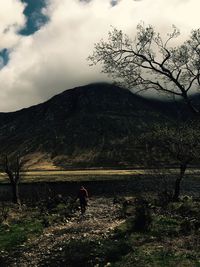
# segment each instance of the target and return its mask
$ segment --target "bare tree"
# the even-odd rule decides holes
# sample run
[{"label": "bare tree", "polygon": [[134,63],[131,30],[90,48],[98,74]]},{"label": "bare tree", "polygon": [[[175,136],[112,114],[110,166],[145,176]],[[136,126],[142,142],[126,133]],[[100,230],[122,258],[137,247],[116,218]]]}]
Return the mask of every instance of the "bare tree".
[{"label": "bare tree", "polygon": [[24,159],[18,155],[16,156],[9,157],[8,155],[4,155],[2,158],[2,168],[3,170],[7,175],[9,179],[11,185],[12,191],[12,199],[13,203],[18,204],[20,204],[19,189],[19,184],[21,177],[21,173],[25,163]]},{"label": "bare tree", "polygon": [[185,122],[175,126],[155,127],[153,131],[147,134],[143,137],[143,141],[148,147],[148,153],[150,154],[151,160],[155,161],[159,161],[165,160],[163,167],[164,168],[173,163],[179,166],[179,174],[175,180],[173,200],[178,200],[180,193],[180,186],[185,174],[186,170],[190,164],[195,163],[197,164],[200,157],[200,141],[199,143],[200,135],[200,130],[198,126],[193,122],[188,123]]},{"label": "bare tree", "polygon": [[200,110],[191,100],[190,96],[190,92],[194,92],[200,89],[200,29],[193,30],[188,40],[187,40],[177,47],[169,44],[180,35],[179,31],[174,25],[172,32],[167,34],[165,41],[159,33],[155,32],[154,28],[150,25],[146,26],[142,23],[137,26],[137,32],[134,40],[132,40],[120,30],[114,29],[109,33],[109,37],[107,41],[102,40],[96,44],[93,54],[88,58],[92,65],[95,65],[100,62],[103,68],[102,72],[110,75],[116,82],[124,87],[140,92],[144,91],[153,90],[176,97],[181,97],[185,102],[193,113],[198,114]]}]

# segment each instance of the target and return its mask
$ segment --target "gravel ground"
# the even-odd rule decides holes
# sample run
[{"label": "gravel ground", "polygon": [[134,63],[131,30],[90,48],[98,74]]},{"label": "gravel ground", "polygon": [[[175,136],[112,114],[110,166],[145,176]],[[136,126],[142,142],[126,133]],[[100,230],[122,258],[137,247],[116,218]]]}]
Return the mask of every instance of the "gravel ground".
[{"label": "gravel ground", "polygon": [[102,236],[106,236],[112,232],[112,230],[122,222],[122,219],[119,219],[119,205],[113,204],[113,199],[109,198],[94,198],[90,200],[85,215],[81,215],[80,212],[75,213],[71,219],[60,225],[52,226],[46,229],[41,236],[33,240],[29,240],[25,245],[20,248],[17,255],[13,257],[9,265],[11,267],[35,267],[42,266],[41,263],[43,260],[53,256],[61,250],[64,243],[69,240],[72,239],[76,240],[86,238],[96,238]]}]

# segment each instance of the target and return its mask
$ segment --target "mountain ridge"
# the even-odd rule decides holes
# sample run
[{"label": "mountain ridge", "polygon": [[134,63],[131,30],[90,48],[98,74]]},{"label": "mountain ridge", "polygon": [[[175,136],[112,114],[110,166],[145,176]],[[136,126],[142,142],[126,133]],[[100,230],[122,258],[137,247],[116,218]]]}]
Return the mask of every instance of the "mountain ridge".
[{"label": "mountain ridge", "polygon": [[[59,166],[63,167],[78,166],[88,167],[93,166],[122,166],[131,165],[133,162],[132,142],[134,142],[134,137],[139,135],[146,130],[154,123],[162,123],[173,120],[176,112],[173,103],[147,99],[134,94],[127,90],[111,84],[101,83],[96,83],[74,88],[65,91],[40,104],[14,112],[4,113],[0,113],[0,141],[1,153],[8,153],[6,154],[18,153],[29,156],[31,161],[31,155],[44,155],[45,161],[51,162],[51,166]],[[40,156],[40,161],[42,160],[42,156]]]}]

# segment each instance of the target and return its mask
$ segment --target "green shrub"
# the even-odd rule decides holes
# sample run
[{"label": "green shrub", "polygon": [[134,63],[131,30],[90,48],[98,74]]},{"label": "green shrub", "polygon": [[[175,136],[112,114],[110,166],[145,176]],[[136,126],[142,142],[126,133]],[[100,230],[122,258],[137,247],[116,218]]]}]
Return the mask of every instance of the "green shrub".
[{"label": "green shrub", "polygon": [[156,236],[160,238],[169,236],[172,237],[178,236],[180,232],[180,221],[175,218],[173,218],[169,216],[162,215],[159,215],[155,216],[153,225],[152,226],[151,233]]},{"label": "green shrub", "polygon": [[115,230],[115,233],[117,237],[121,238],[126,236],[127,235],[128,235],[133,232],[135,220],[135,219],[133,216],[128,218],[124,221],[126,222],[121,223]]},{"label": "green shrub", "polygon": [[0,227],[0,250],[10,250],[17,247],[18,246],[25,242],[29,237],[41,234],[43,228],[41,222],[37,220],[34,221],[32,220],[29,221],[19,222],[9,225],[11,226],[7,229],[3,226]]}]

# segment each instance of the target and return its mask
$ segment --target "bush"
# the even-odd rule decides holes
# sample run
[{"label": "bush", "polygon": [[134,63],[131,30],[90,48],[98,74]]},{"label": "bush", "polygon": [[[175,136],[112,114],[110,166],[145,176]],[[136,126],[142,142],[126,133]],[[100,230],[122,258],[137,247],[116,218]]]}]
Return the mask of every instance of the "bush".
[{"label": "bush", "polygon": [[163,207],[167,207],[167,206],[173,199],[173,192],[171,191],[165,190],[163,191],[158,193],[157,203],[155,203],[159,206]]},{"label": "bush", "polygon": [[134,229],[136,231],[147,231],[150,229],[152,221],[152,216],[150,206],[147,200],[146,200],[142,198],[137,198],[135,202],[136,207],[135,208],[135,212]]},{"label": "bush", "polygon": [[181,228],[180,230],[182,234],[187,235],[191,234],[192,233],[196,230],[198,222],[196,219],[188,218],[186,217],[181,223],[180,228]]},{"label": "bush", "polygon": [[184,217],[189,217],[198,218],[199,214],[200,204],[199,202],[193,200],[192,197],[185,196],[181,198],[179,202],[175,202],[170,204],[169,206],[169,210],[174,213],[174,212],[180,216]]},{"label": "bush", "polygon": [[125,217],[133,216],[135,213],[135,199],[131,198],[127,199],[124,199],[122,203],[121,216],[127,218]]},{"label": "bush", "polygon": [[179,220],[170,216],[171,215],[157,215],[154,219],[154,221],[152,229],[152,234],[160,238],[167,237],[167,236],[174,237],[178,236],[180,231],[180,218]]},{"label": "bush", "polygon": [[79,208],[78,203],[71,198],[64,198],[60,195],[59,195],[52,198],[48,198],[39,202],[38,203],[38,209],[39,213],[38,216],[41,220],[42,223],[44,227],[48,227],[54,223],[59,223],[57,222],[65,221],[66,218],[70,218],[74,212]]},{"label": "bush", "polygon": [[6,221],[8,217],[9,213],[9,208],[3,203],[1,203],[0,210],[0,224]]}]

